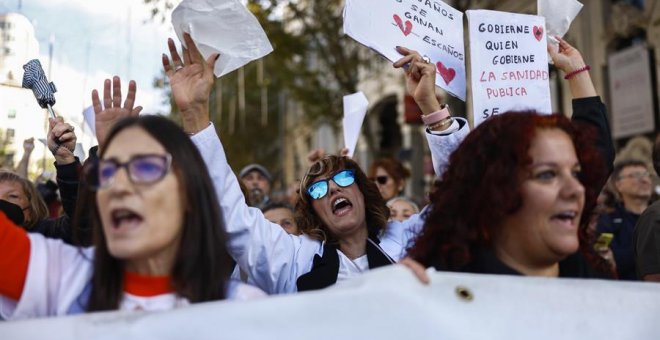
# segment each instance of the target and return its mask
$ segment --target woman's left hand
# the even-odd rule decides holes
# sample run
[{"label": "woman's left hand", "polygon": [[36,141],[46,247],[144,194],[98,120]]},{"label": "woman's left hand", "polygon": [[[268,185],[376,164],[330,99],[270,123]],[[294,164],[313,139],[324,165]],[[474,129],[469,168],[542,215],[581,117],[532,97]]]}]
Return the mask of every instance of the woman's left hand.
[{"label": "woman's left hand", "polygon": [[203,60],[201,53],[188,33],[184,33],[184,38],[187,48],[183,48],[181,59],[173,40],[168,38],[168,43],[171,59],[164,53],[162,57],[162,62],[165,72],[169,79],[173,98],[181,114],[184,130],[189,133],[196,133],[207,127],[210,121],[208,109],[210,93],[214,82],[214,75],[213,70],[215,62],[220,55],[212,54],[207,60]]},{"label": "woman's left hand", "polygon": [[434,64],[426,61],[422,57],[418,52],[404,47],[397,47],[397,51],[404,56],[392,65],[396,68],[405,68],[407,65],[406,74],[406,86],[409,94],[413,97],[424,114],[429,114],[434,112],[440,110],[440,104],[436,96],[435,91],[436,68]]}]

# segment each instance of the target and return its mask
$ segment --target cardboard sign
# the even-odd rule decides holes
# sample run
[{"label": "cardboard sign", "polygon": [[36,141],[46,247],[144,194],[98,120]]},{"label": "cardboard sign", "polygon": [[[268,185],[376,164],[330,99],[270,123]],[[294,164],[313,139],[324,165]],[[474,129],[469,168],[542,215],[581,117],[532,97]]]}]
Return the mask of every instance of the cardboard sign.
[{"label": "cardboard sign", "polygon": [[650,65],[648,47],[644,45],[637,45],[632,47],[610,54],[608,61],[609,86],[610,92],[612,133],[614,138],[623,138],[654,131],[655,129],[654,118],[653,89],[651,76],[652,72]]},{"label": "cardboard sign", "polygon": [[362,44],[373,49],[377,52],[393,62],[403,57],[395,50],[396,46],[403,46],[417,51],[423,56],[427,56],[436,66],[437,70],[436,85],[465,102],[466,95],[465,56],[464,47],[463,14],[441,1],[397,0],[347,0],[344,10],[344,32]]},{"label": "cardboard sign", "polygon": [[486,10],[468,10],[467,14],[469,26],[471,62],[471,79],[473,99],[473,110],[474,126],[478,125],[489,117],[509,111],[535,110],[540,113],[551,113],[547,47],[545,28],[545,21],[543,17]]}]

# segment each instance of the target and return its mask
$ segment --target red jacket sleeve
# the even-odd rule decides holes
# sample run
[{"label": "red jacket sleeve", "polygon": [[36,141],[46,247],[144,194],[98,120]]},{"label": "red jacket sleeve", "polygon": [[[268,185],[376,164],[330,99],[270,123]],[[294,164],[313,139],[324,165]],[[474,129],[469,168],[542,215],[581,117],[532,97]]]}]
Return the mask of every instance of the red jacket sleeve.
[{"label": "red jacket sleeve", "polygon": [[15,300],[19,300],[22,293],[26,278],[29,263],[30,251],[30,242],[28,237],[26,231],[18,227],[6,217],[4,213],[0,212],[0,249],[2,250],[0,254],[0,294]]}]

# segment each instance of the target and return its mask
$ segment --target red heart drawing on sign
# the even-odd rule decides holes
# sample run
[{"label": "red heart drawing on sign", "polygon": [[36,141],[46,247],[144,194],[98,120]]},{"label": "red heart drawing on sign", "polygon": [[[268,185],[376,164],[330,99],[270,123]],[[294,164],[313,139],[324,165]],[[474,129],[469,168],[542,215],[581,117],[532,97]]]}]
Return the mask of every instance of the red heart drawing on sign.
[{"label": "red heart drawing on sign", "polygon": [[393,15],[394,20],[401,30],[405,36],[407,36],[411,33],[412,29],[412,23],[408,20],[405,21],[405,26],[404,28],[404,23],[400,17],[396,14]]},{"label": "red heart drawing on sign", "polygon": [[455,78],[456,72],[453,68],[446,68],[442,62],[437,62],[437,64],[436,65],[441,76],[447,85]]},{"label": "red heart drawing on sign", "polygon": [[538,41],[542,41],[541,40],[543,36],[543,27],[539,26],[534,26],[533,29],[533,33],[535,37]]}]

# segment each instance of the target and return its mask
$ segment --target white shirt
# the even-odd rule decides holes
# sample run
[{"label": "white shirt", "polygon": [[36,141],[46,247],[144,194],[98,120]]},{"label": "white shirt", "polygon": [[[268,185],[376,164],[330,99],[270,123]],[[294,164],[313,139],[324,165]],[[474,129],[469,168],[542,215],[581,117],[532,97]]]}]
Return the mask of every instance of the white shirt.
[{"label": "white shirt", "polygon": [[[228,164],[224,150],[212,124],[191,138],[200,152],[207,166],[219,200],[229,240],[228,250],[241,269],[248,274],[248,283],[255,285],[269,294],[297,292],[296,280],[299,276],[309,272],[312,268],[314,256],[323,254],[323,242],[313,239],[306,235],[297,236],[286,233],[279,225],[269,222],[263,215],[259,209],[247,206],[236,177]],[[380,238],[380,246],[395,262],[405,257],[405,250],[424,224],[418,214],[404,222],[390,222]],[[467,134],[469,129],[465,120],[461,118],[454,119],[463,123],[457,131],[449,134],[438,135],[426,133],[427,138],[432,154],[435,171],[438,175],[443,172],[450,154],[457,147]],[[345,273],[347,278],[358,272],[350,268],[353,264],[340,260],[340,273]]]},{"label": "white shirt", "polygon": [[[92,277],[93,271],[94,248],[79,248],[65,244],[60,240],[46,238],[39,234],[29,233],[30,247],[30,255],[27,274],[22,294],[18,302],[0,295],[0,316],[7,320],[14,320],[47,316],[60,316],[69,314],[71,309],[78,301],[81,294],[88,285]],[[143,297],[125,293],[119,308],[125,310],[137,310],[154,311],[165,310],[188,305],[188,301],[172,293],[159,295],[151,297]],[[227,298],[240,300],[256,298],[266,296],[261,290],[241,283],[233,283],[228,285]]]}]

